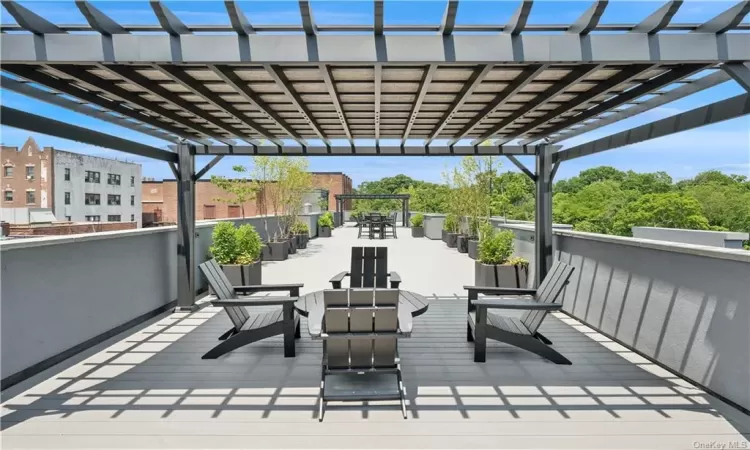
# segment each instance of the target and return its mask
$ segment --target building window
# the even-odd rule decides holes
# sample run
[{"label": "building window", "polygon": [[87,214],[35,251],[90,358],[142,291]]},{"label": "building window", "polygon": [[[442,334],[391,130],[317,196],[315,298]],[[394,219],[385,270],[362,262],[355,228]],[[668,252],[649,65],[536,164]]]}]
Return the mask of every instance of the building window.
[{"label": "building window", "polygon": [[121,216],[119,215],[110,215],[106,216],[108,217],[107,221],[110,222],[120,222],[121,220]]},{"label": "building window", "polygon": [[240,206],[238,205],[228,205],[228,217],[231,218],[236,218],[240,217]]},{"label": "building window", "polygon": [[135,178],[136,177],[132,176],[130,178],[130,183],[131,187],[134,187],[135,185]]},{"label": "building window", "polygon": [[69,192],[65,192],[64,195],[64,204],[66,205],[70,205],[71,203],[71,193]]},{"label": "building window", "polygon": [[72,222],[72,217],[70,216],[65,216],[67,222]]},{"label": "building window", "polygon": [[13,177],[13,171],[14,167],[12,166],[5,166],[4,169],[4,177]]},{"label": "building window", "polygon": [[8,190],[4,191],[4,201],[8,202],[12,202],[14,198],[14,192],[11,190]]},{"label": "building window", "polygon": [[88,215],[84,217],[87,222],[100,222],[101,220],[101,219],[99,215]]},{"label": "building window", "polygon": [[88,205],[100,205],[100,194],[86,193],[85,196],[85,204]]},{"label": "building window", "polygon": [[130,205],[133,206],[134,206],[135,202],[135,196],[131,195],[130,198]]},{"label": "building window", "polygon": [[26,203],[29,204],[35,204],[35,191],[31,190],[30,191],[26,191]]},{"label": "building window", "polygon": [[108,200],[108,205],[121,205],[121,197],[122,196],[118,195],[109,194],[108,197],[107,202]]},{"label": "building window", "polygon": [[121,185],[121,177],[119,174],[115,174],[109,173],[108,176],[108,184],[111,185],[117,185],[117,186]]},{"label": "building window", "polygon": [[85,182],[90,183],[100,183],[100,172],[90,171],[86,171],[85,174]]},{"label": "building window", "polygon": [[131,220],[131,222],[135,222],[135,215],[133,214],[131,214],[130,222]]},{"label": "building window", "polygon": [[34,177],[34,166],[26,166],[26,177],[29,179],[33,179]]},{"label": "building window", "polygon": [[64,171],[64,180],[66,181],[70,181],[71,177],[71,173],[70,168],[65,168]]},{"label": "building window", "polygon": [[215,219],[216,217],[215,209],[215,205],[204,205],[204,219]]}]

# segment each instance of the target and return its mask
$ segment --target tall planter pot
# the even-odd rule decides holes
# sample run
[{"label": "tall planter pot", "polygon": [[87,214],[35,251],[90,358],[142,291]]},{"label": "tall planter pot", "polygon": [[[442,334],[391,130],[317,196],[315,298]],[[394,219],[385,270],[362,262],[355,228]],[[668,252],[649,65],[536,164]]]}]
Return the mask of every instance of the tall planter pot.
[{"label": "tall planter pot", "polygon": [[468,236],[462,235],[458,235],[457,238],[457,249],[459,253],[468,253],[468,243],[469,239]]},{"label": "tall planter pot", "polygon": [[476,261],[475,264],[475,286],[482,286],[512,288],[527,288],[528,267],[505,265],[489,265]]},{"label": "tall planter pot", "polygon": [[474,239],[469,239],[467,244],[468,250],[468,255],[470,258],[475,260],[478,259],[478,249],[479,241]]},{"label": "tall planter pot", "polygon": [[277,242],[268,242],[263,248],[263,261],[283,261],[287,259],[288,255],[288,245],[287,241],[281,241]]},{"label": "tall planter pot", "polygon": [[454,233],[448,232],[446,234],[446,243],[449,248],[456,248],[457,246],[457,241],[458,233]]},{"label": "tall planter pot", "polygon": [[318,236],[324,238],[330,238],[332,233],[332,231],[330,227],[320,227],[319,230]]},{"label": "tall planter pot", "polygon": [[296,254],[297,250],[297,242],[296,237],[292,236],[287,240],[287,248],[288,254]]},{"label": "tall planter pot", "polygon": [[421,238],[425,237],[424,228],[420,226],[421,227],[411,227],[411,233],[413,238]]},{"label": "tall planter pot", "polygon": [[306,232],[302,234],[295,234],[294,237],[296,240],[296,244],[298,249],[306,249],[309,240],[309,236]]},{"label": "tall planter pot", "polygon": [[442,241],[447,243],[447,234],[448,232],[444,229],[442,230],[441,231],[441,237]]},{"label": "tall planter pot", "polygon": [[[233,286],[259,285],[262,284],[262,266],[261,261],[257,261],[252,264],[246,265],[220,265],[225,275]],[[209,285],[209,294],[213,295],[214,294],[213,290]]]}]

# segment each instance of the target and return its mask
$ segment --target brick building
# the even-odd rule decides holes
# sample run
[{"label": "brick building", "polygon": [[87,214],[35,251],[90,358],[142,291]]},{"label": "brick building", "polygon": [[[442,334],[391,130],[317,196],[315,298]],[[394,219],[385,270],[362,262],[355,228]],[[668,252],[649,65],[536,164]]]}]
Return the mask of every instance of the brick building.
[{"label": "brick building", "polygon": [[[141,214],[141,165],[112,159],[73,153],[50,147],[41,148],[30,138],[20,147],[3,146],[0,150],[2,204],[3,220],[18,224],[41,222],[135,222],[136,227],[140,226]],[[44,220],[33,220],[41,216]]]},{"label": "brick building", "polygon": [[[226,193],[208,180],[197,180],[196,185],[196,203],[195,220],[202,220],[241,217],[244,209],[244,216],[254,216],[261,214],[260,202],[266,197],[263,193],[257,198],[242,205],[233,205],[216,199],[226,198]],[[171,223],[177,223],[177,182],[173,179],[158,180],[144,180],[142,184],[142,194],[144,225],[152,222]],[[329,191],[329,210],[335,210],[335,194],[352,193],[352,179],[340,172],[313,172],[313,188]]]}]

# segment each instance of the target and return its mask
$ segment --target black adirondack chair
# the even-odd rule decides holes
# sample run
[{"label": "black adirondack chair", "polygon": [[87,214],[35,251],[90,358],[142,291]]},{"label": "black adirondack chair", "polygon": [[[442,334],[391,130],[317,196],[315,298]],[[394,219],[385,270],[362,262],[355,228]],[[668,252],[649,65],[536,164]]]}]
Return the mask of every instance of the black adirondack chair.
[{"label": "black adirondack chair", "polygon": [[[467,341],[474,341],[475,351],[474,362],[486,362],[486,340],[491,339],[506,343],[532,352],[557,364],[572,364],[569,360],[551,347],[552,342],[537,331],[548,312],[560,310],[562,305],[556,302],[575,268],[557,260],[537,289],[522,289],[472,286],[464,286],[468,291],[468,308]],[[491,309],[523,310],[527,311],[520,319],[495,313]],[[478,298],[478,294],[491,295],[492,297]]]},{"label": "black adirondack chair", "polygon": [[349,272],[342,272],[330,279],[333,289],[340,289],[343,278],[350,277],[350,287],[355,288],[387,288],[390,277],[390,288],[398,289],[401,282],[400,276],[395,272],[388,272],[387,247],[353,247],[351,254],[351,264]]},{"label": "black adirondack chair", "polygon": [[[214,259],[212,259],[200,265],[201,270],[216,294],[217,299],[212,301],[212,306],[222,306],[233,324],[232,328],[218,338],[222,342],[205,354],[201,359],[215,359],[242,346],[270,337],[284,334],[284,357],[295,357],[295,339],[300,337],[299,317],[294,310],[294,303],[298,300],[299,291],[303,284],[264,285],[248,286],[233,286]],[[238,294],[251,294],[261,292],[279,292],[289,292],[289,297],[238,297]],[[263,306],[277,305],[282,307],[270,311],[250,312],[245,307]]]}]

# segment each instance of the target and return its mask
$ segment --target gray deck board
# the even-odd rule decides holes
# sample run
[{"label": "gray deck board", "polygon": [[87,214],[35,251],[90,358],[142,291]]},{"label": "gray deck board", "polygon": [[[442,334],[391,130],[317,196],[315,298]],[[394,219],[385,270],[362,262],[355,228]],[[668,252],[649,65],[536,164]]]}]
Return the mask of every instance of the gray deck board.
[{"label": "gray deck board", "polygon": [[319,239],[286,262],[264,264],[264,282],[304,282],[304,292],[326,288],[329,277],[346,267],[352,245],[389,245],[389,268],[402,274],[403,288],[424,294],[430,302],[429,311],[414,319],[414,336],[399,343],[408,401],[408,420],[402,420],[397,402],[330,404],[323,423],[316,422],[321,344],[306,337],[307,321],[302,317],[303,338],[297,342],[297,358],[283,358],[283,338],[279,336],[251,344],[213,361],[199,359],[231,324],[220,308],[207,307],[195,313],[172,313],[124,335],[78,362],[73,360],[44,380],[22,387],[27,390],[1,404],[0,448],[351,448],[355,438],[359,448],[693,448],[694,442],[744,442],[750,439],[750,421],[747,416],[560,313],[549,315],[540,329],[574,365],[559,367],[527,352],[489,340],[486,364],[474,364],[472,344],[465,341],[466,300],[460,286],[472,282],[472,261],[436,241],[411,239],[404,231],[397,240],[376,241],[356,240],[356,231],[336,229],[332,239]]}]

